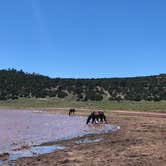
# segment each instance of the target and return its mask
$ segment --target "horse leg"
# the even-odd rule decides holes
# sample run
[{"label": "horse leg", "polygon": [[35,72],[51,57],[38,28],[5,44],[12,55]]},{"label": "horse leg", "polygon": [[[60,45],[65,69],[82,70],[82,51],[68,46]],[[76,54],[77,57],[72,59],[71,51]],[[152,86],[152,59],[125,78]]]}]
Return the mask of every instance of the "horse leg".
[{"label": "horse leg", "polygon": [[91,116],[89,116],[86,123],[87,124],[90,122],[91,118]]},{"label": "horse leg", "polygon": [[95,120],[97,119],[94,117],[92,117],[92,125],[95,121],[96,124]]}]

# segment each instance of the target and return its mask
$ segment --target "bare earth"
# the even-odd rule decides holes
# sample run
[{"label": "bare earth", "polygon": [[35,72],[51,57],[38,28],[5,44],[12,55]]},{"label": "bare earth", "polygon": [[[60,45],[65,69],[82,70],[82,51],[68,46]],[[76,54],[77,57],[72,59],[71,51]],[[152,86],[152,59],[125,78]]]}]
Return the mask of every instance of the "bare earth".
[{"label": "bare earth", "polygon": [[[162,113],[139,113],[135,112],[133,113],[126,111],[110,111],[110,113],[107,112],[107,117],[109,123],[121,126],[120,130],[116,132],[104,134],[87,136],[81,139],[87,138],[94,139],[99,138],[103,138],[101,142],[83,144],[79,145],[75,144],[75,141],[80,139],[72,139],[74,140],[56,142],[55,144],[62,145],[68,147],[67,149],[54,152],[54,153],[49,154],[31,158],[23,158],[16,161],[15,164],[21,166],[31,166],[36,165],[43,166],[47,165],[50,166],[54,165],[61,166],[61,165],[68,166],[128,166],[166,166],[166,114]],[[85,110],[85,114],[87,113]],[[77,113],[80,114],[80,112]]]}]

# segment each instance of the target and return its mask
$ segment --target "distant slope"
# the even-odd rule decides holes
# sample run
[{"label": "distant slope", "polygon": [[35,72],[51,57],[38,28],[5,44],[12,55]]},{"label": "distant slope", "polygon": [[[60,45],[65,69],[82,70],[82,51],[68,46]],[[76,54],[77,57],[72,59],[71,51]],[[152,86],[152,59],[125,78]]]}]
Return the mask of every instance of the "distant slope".
[{"label": "distant slope", "polygon": [[147,100],[151,101],[152,100],[157,101],[162,100],[166,100],[166,74],[163,74],[155,76],[138,77],[128,78],[112,78],[90,79],[69,79],[57,78],[53,79],[46,76],[41,76],[43,75],[33,73],[33,74],[26,73],[22,71],[18,71],[14,69],[7,70],[0,70],[0,100],[16,99],[20,97],[30,97],[43,98],[47,96],[52,97],[64,98],[68,96],[73,96],[77,100],[83,101],[92,100],[96,101],[105,99],[108,100],[133,100],[138,101],[143,100]]}]

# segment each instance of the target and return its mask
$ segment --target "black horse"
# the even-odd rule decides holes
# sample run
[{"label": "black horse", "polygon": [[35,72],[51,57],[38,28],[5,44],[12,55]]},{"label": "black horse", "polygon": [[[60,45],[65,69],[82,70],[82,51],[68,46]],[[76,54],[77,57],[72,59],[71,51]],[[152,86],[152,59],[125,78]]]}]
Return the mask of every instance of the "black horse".
[{"label": "black horse", "polygon": [[69,116],[74,115],[76,111],[75,109],[70,109],[69,112]]},{"label": "black horse", "polygon": [[93,112],[88,116],[86,124],[88,124],[91,120],[92,125],[95,121],[96,124],[96,120],[98,122],[102,122],[103,124],[103,122],[107,123],[106,117],[104,113],[105,112],[99,111],[97,112]]}]

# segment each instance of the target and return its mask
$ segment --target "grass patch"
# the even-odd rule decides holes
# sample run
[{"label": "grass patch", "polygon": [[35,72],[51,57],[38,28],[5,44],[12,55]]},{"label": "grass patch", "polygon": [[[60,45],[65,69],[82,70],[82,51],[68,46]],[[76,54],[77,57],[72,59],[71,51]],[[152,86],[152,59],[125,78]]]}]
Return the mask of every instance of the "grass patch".
[{"label": "grass patch", "polygon": [[21,98],[17,100],[0,101],[0,108],[15,108],[19,109],[38,108],[47,108],[51,107],[60,108],[68,108],[72,107],[75,108],[90,109],[94,109],[113,110],[126,110],[133,111],[131,110],[138,111],[145,111],[150,112],[148,111],[157,112],[166,112],[166,101],[155,102],[149,101],[142,101],[138,102],[134,101],[123,101],[119,102],[113,101],[88,101],[84,102],[76,101],[72,99],[68,99],[48,98],[41,99],[31,98],[29,99],[25,98]]}]

